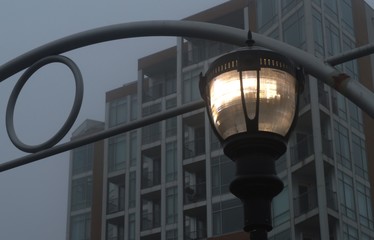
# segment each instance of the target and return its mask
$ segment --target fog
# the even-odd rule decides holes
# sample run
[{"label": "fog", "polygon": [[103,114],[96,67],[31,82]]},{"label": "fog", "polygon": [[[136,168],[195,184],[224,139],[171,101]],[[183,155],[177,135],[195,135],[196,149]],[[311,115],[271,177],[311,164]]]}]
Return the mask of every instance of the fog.
[{"label": "fog", "polygon": [[[177,1],[173,0],[151,1],[140,0],[122,1],[113,0],[109,1],[89,0],[72,1],[42,0],[25,1],[3,0],[0,9],[0,65],[38,46],[71,34],[106,25],[142,20],[165,19],[180,19],[223,2],[223,0],[197,1]],[[66,231],[68,188],[68,175],[69,153],[64,153],[53,157],[0,173],[0,239],[10,239],[59,240],[66,239]],[[64,54],[74,60],[81,70],[84,79],[85,89],[82,109],[74,126],[73,131],[85,118],[104,120],[104,110],[105,92],[122,85],[127,82],[137,80],[137,59],[175,44],[175,38],[158,37],[113,41],[83,48]],[[75,90],[73,77],[67,68],[60,64],[52,64],[42,68],[30,78],[22,90],[17,101],[14,117],[14,122],[17,135],[25,144],[36,145],[47,140],[58,131],[67,117],[73,102]],[[5,128],[5,112],[10,94],[20,75],[20,73],[0,83],[0,110],[3,116],[0,120],[0,164],[25,155],[10,143]],[[62,141],[66,142],[71,135],[71,131]]]},{"label": "fog", "polygon": [[[106,25],[142,20],[165,19],[180,19],[226,1],[224,0],[192,0],[188,1],[168,0],[153,1],[139,0],[112,0],[108,1],[98,0],[34,0],[30,1],[2,0],[0,11],[0,65],[34,48],[67,35]],[[68,152],[53,157],[0,173],[0,239],[66,240],[66,232],[68,189]],[[157,37],[114,41],[87,47],[63,54],[74,60],[82,71],[85,87],[85,93],[81,111],[75,124],[73,130],[87,118],[104,120],[104,99],[106,91],[120,86],[127,82],[137,80],[137,59],[175,44],[175,38]],[[17,136],[26,143],[33,145],[44,142],[56,133],[67,117],[73,102],[74,91],[74,81],[70,72],[61,65],[52,64],[43,68],[32,76],[21,92],[15,111],[15,125]],[[12,145],[8,138],[5,127],[5,112],[10,94],[20,75],[20,73],[0,83],[0,109],[2,118],[0,118],[0,164],[25,155]],[[71,135],[71,131],[62,141],[66,142]]]}]

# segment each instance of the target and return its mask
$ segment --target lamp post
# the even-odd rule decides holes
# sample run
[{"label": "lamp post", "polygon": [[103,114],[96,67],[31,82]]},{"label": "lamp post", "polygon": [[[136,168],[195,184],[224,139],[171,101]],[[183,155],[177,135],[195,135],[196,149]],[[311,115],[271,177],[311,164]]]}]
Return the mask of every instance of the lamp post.
[{"label": "lamp post", "polygon": [[301,70],[296,68],[292,62],[283,56],[269,50],[261,48],[246,47],[219,57],[213,62],[203,77],[201,74],[200,85],[200,92],[206,104],[209,120],[216,134],[223,146],[224,153],[236,163],[236,178],[231,182],[230,191],[243,202],[245,222],[244,230],[250,233],[251,239],[267,239],[267,232],[272,229],[271,218],[271,200],[283,190],[283,182],[276,175],[275,162],[286,150],[286,144],[290,133],[294,125],[298,111],[298,95],[302,86],[303,76]]}]

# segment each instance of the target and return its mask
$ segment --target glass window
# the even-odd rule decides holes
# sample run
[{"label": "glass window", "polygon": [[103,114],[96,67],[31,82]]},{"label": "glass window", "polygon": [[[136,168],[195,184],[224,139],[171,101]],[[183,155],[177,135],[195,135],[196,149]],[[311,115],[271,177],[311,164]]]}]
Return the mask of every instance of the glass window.
[{"label": "glass window", "polygon": [[275,235],[269,238],[269,240],[291,240],[291,234],[290,229],[286,229],[288,230],[282,231],[282,232]]},{"label": "glass window", "polygon": [[124,231],[123,218],[120,220],[115,221],[111,220],[108,220],[107,225],[106,239],[109,240],[115,240],[124,239]]},{"label": "glass window", "polygon": [[312,0],[313,4],[314,3],[320,7],[321,5],[321,0]]},{"label": "glass window", "polygon": [[135,217],[135,213],[131,213],[130,215],[129,213],[129,218],[128,222],[129,220],[128,226],[129,224],[128,230],[129,240],[135,240],[136,238],[136,228]]},{"label": "glass window", "polygon": [[352,226],[345,223],[343,223],[343,239],[350,240],[356,240],[360,239],[358,237],[358,232],[356,228]]},{"label": "glass window", "polygon": [[122,123],[125,123],[127,120],[127,100],[125,96],[124,98],[118,99],[113,101],[109,103],[109,127],[112,127]]},{"label": "glass window", "polygon": [[305,46],[305,29],[304,16],[302,10],[303,9],[299,9],[296,13],[292,15],[284,21],[283,26],[283,34],[284,42],[299,48],[304,48]]},{"label": "glass window", "polygon": [[134,208],[136,205],[136,172],[134,171],[132,172],[130,172],[129,179],[129,208]]},{"label": "glass window", "polygon": [[210,132],[210,136],[211,150],[212,151],[216,150],[221,149],[221,144],[218,138],[213,131],[211,127],[209,131]]},{"label": "glass window", "polygon": [[339,29],[333,24],[330,21],[326,20],[325,22],[326,30],[325,35],[326,33],[327,52],[327,53],[329,56],[333,56],[341,52],[341,47],[340,40]]},{"label": "glass window", "polygon": [[170,72],[165,74],[165,90],[166,96],[172,94],[176,92],[176,76],[175,72]]},{"label": "glass window", "polygon": [[324,52],[324,40],[322,24],[322,17],[320,13],[316,10],[313,7],[313,27],[314,41],[315,55],[318,57],[324,57],[325,53]]},{"label": "glass window", "polygon": [[370,189],[362,184],[361,183],[357,183],[357,197],[359,212],[360,223],[364,226],[370,229],[373,229],[373,220],[371,204],[370,193]]},{"label": "glass window", "polygon": [[373,237],[366,234],[362,232],[361,233],[361,240],[373,240],[374,238]]},{"label": "glass window", "polygon": [[109,139],[108,154],[108,171],[111,172],[121,170],[125,168],[127,158],[126,149],[126,136],[124,135],[118,135],[120,136],[116,136]]},{"label": "glass window", "polygon": [[177,210],[178,212],[177,205],[177,187],[171,187],[167,189],[166,190],[166,223],[168,224],[172,224],[177,222]]},{"label": "glass window", "polygon": [[81,178],[72,181],[72,188],[71,193],[72,191],[71,204],[71,210],[73,211],[90,207],[91,206],[92,198],[92,178],[93,177],[90,176]]},{"label": "glass window", "polygon": [[337,0],[324,0],[325,4],[325,13],[329,16],[333,18],[333,19],[337,21],[338,19],[338,13],[337,4]]},{"label": "glass window", "polygon": [[186,103],[191,102],[200,98],[199,87],[199,74],[200,74],[202,70],[201,68],[197,68],[190,71],[188,71],[183,73],[183,103]]},{"label": "glass window", "polygon": [[178,240],[178,233],[177,229],[173,229],[171,230],[167,230],[166,233],[166,240]]},{"label": "glass window", "polygon": [[130,108],[130,120],[132,120],[132,121],[137,119],[138,111],[138,99],[137,94],[132,94],[131,96],[130,94],[130,99],[131,103]]},{"label": "glass window", "polygon": [[142,144],[147,144],[160,140],[161,134],[161,123],[159,122],[157,122],[150,125],[148,125],[142,128]]},{"label": "glass window", "polygon": [[277,22],[278,11],[277,10],[277,1],[271,0],[259,0],[255,3],[257,3],[257,28],[260,33],[264,32],[270,27]]},{"label": "glass window", "polygon": [[341,209],[344,215],[353,220],[356,220],[355,197],[354,199],[353,182],[352,177],[351,177],[344,173],[340,171],[338,173],[338,178],[340,199]]},{"label": "glass window", "polygon": [[345,120],[347,120],[347,112],[346,101],[345,97],[338,92],[334,90],[332,92],[332,104],[333,112],[342,119]]},{"label": "glass window", "polygon": [[173,181],[177,179],[177,144],[174,140],[173,142],[166,143],[166,176],[165,174],[166,182],[168,182]]},{"label": "glass window", "polygon": [[341,20],[343,29],[347,31],[352,34],[354,34],[354,28],[352,10],[352,4],[351,0],[342,0],[340,5],[341,7]]},{"label": "glass window", "polygon": [[289,188],[285,187],[282,192],[273,199],[272,204],[272,208],[273,226],[277,226],[289,220],[290,219],[289,208],[289,202],[288,189]]},{"label": "glass window", "polygon": [[267,35],[270,36],[268,37],[278,40],[280,39],[279,33],[279,29],[277,28],[275,29]]},{"label": "glass window", "polygon": [[146,74],[143,78],[143,84],[142,88],[143,94],[143,103],[144,103],[158,99],[162,97],[163,97],[164,93],[163,89],[164,87],[163,82],[164,84],[164,76],[155,75],[153,76],[146,76]]},{"label": "glass window", "polygon": [[213,204],[213,235],[218,235],[222,234],[236,231],[241,230],[243,224],[243,208],[241,203],[239,199],[229,200]]},{"label": "glass window", "polygon": [[283,14],[287,13],[293,8],[300,2],[302,1],[300,0],[282,0],[281,2],[282,12]]},{"label": "glass window", "polygon": [[346,128],[342,125],[336,121],[335,124],[334,130],[335,134],[335,147],[337,159],[338,162],[348,169],[352,169],[351,159],[350,152],[350,148],[348,132],[347,128]]},{"label": "glass window", "polygon": [[166,134],[166,137],[169,137],[176,136],[177,132],[177,118],[175,117],[167,119],[165,121]]},{"label": "glass window", "polygon": [[90,225],[91,227],[91,218],[90,213],[85,213],[87,214],[82,214],[71,217],[70,237],[71,240],[85,240],[90,239],[90,234],[91,230]]},{"label": "glass window", "polygon": [[124,185],[114,184],[116,183],[109,182],[108,185],[107,212],[109,213],[113,213],[124,210],[125,193],[125,189]]},{"label": "glass window", "polygon": [[355,173],[359,176],[367,180],[368,178],[368,170],[366,152],[365,145],[365,141],[356,135],[354,133],[352,136],[352,155],[355,165]]},{"label": "glass window", "polygon": [[220,156],[212,158],[212,195],[214,196],[221,195],[227,193],[229,193],[229,186],[232,180],[234,179],[235,175],[235,165],[230,159],[223,155]]},{"label": "glass window", "polygon": [[177,98],[175,97],[168,99],[165,101],[165,107],[166,109],[170,109],[176,107],[177,105]]},{"label": "glass window", "polygon": [[157,113],[161,112],[161,110],[162,106],[160,102],[156,103],[151,105],[145,106],[142,108],[142,115],[143,117],[151,115]]},{"label": "glass window", "polygon": [[74,149],[73,152],[72,167],[72,171],[73,175],[79,174],[85,172],[90,171],[92,170],[93,154],[93,146],[94,145],[90,144]]},{"label": "glass window", "polygon": [[[344,63],[344,71],[346,71],[349,76],[356,80],[359,79],[358,69],[357,60],[353,60]],[[353,49],[356,48],[356,43],[345,34],[343,34],[343,51],[345,52]]]},{"label": "glass window", "polygon": [[130,166],[136,166],[138,151],[137,145],[138,147],[137,140],[137,131],[134,131],[130,133]]},{"label": "glass window", "polygon": [[348,103],[350,119],[351,126],[358,130],[358,131],[363,132],[363,123],[362,112],[355,104],[350,101],[348,101]]}]

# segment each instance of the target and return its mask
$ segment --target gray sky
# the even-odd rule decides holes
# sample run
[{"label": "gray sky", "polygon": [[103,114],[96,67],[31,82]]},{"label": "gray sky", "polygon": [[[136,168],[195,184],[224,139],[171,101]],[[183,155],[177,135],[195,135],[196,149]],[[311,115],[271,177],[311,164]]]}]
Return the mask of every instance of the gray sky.
[{"label": "gray sky", "polygon": [[[137,0],[112,0],[108,1],[98,0],[36,0],[28,1],[2,0],[0,11],[0,65],[25,52],[50,41],[81,31],[112,24],[142,20],[165,19],[179,19],[226,1],[224,0],[192,0],[188,1],[168,0],[153,1]],[[58,155],[58,156],[5,172],[0,174],[0,239],[16,240],[21,239],[46,240],[65,240],[67,197],[68,167],[68,153]],[[127,81],[136,80],[137,58],[175,44],[175,38],[148,38],[117,41],[84,48],[66,54],[76,62],[82,71],[85,83],[85,95],[81,112],[73,129],[77,127],[85,118],[104,120],[104,93],[108,90],[118,87]],[[23,89],[17,102],[15,114],[15,124],[17,133],[22,140],[29,144],[37,144],[44,141],[54,134],[66,118],[72,104],[72,97],[74,93],[74,83],[68,71],[61,67],[51,65],[40,70]],[[5,129],[4,117],[0,121],[0,162],[5,162],[25,154],[16,149],[9,141]],[[0,110],[5,117],[6,105],[11,91],[19,76],[18,75],[0,83]]]},{"label": "gray sky", "polygon": [[[0,11],[0,64],[47,42],[81,31],[112,24],[142,20],[165,19],[179,19],[223,2],[225,0],[211,0],[207,1],[195,0],[188,1],[166,0],[157,1],[133,0],[113,0],[109,1],[95,0],[67,0],[63,1],[51,0],[18,1],[10,0],[2,0]],[[67,197],[68,167],[68,154],[64,153],[54,157],[8,171],[0,174],[0,239],[65,240]],[[66,54],[77,63],[83,74],[85,85],[85,94],[81,112],[73,130],[86,118],[104,120],[104,93],[108,90],[118,87],[128,81],[136,80],[137,58],[175,44],[175,38],[145,38],[143,39],[115,41],[84,48]],[[49,65],[37,72],[24,87],[17,102],[15,114],[15,125],[17,134],[25,143],[34,145],[43,142],[56,132],[66,118],[71,106],[74,92],[74,81],[68,70],[58,65]],[[9,142],[5,129],[4,117],[0,121],[0,141],[1,163],[24,155]],[[0,83],[0,110],[4,116],[7,102],[11,91],[19,76],[18,75]]]}]

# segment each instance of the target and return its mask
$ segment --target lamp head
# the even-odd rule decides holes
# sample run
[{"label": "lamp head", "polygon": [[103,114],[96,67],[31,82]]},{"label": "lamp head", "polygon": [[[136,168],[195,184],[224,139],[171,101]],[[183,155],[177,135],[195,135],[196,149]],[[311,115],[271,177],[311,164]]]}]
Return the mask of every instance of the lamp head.
[{"label": "lamp head", "polygon": [[217,136],[222,143],[229,139],[238,135],[242,135],[273,134],[287,140],[290,132],[293,127],[297,115],[299,90],[303,79],[298,79],[301,74],[298,74],[298,70],[290,60],[283,56],[267,49],[251,47],[245,47],[224,55],[215,60],[211,65],[204,76],[201,76],[200,83],[200,91],[203,98],[205,100],[210,121]]}]

